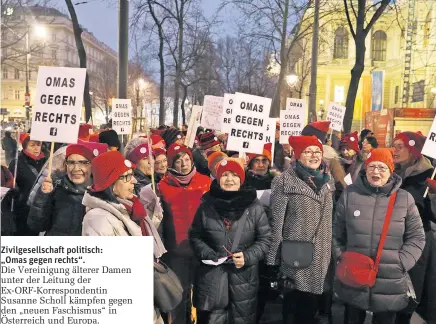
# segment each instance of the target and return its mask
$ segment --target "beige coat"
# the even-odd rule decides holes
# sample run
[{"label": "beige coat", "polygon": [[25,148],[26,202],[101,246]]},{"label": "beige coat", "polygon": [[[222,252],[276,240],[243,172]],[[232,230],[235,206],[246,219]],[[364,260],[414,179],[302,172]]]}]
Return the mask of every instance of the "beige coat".
[{"label": "beige coat", "polygon": [[87,212],[83,220],[82,236],[142,236],[141,227],[132,221],[124,205],[105,201],[101,199],[92,196],[86,191],[82,203],[86,208]]}]

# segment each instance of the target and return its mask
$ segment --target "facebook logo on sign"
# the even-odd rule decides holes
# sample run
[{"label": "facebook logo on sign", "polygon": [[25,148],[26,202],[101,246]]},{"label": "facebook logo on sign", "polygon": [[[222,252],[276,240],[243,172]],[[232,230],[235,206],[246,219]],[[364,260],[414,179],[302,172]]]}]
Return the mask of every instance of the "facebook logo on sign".
[{"label": "facebook logo on sign", "polygon": [[57,128],[53,127],[51,128],[50,129],[50,135],[52,136],[56,136],[57,134]]},{"label": "facebook logo on sign", "polygon": [[243,148],[247,148],[245,149],[249,148],[249,142],[245,141],[244,143],[243,141]]}]

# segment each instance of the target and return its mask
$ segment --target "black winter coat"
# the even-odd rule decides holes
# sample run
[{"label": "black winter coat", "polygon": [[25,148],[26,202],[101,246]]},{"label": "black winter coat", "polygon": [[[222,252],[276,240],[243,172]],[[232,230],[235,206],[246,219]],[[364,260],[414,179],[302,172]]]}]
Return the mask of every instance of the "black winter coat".
[{"label": "black winter coat", "polygon": [[[188,236],[196,257],[200,260],[216,260],[227,255],[223,246],[231,250],[236,231],[240,223],[240,219],[245,210],[249,211],[238,246],[233,252],[244,252],[245,265],[238,270],[230,259],[219,266],[211,266],[200,262],[197,268],[194,286],[193,303],[199,310],[210,311],[218,311],[216,304],[222,300],[223,292],[228,292],[227,316],[222,317],[222,308],[216,315],[212,314],[210,318],[210,323],[250,324],[256,322],[256,314],[257,294],[259,283],[258,272],[259,262],[263,260],[268,250],[270,239],[270,229],[267,216],[257,199],[255,190],[251,188],[242,188],[237,192],[226,192],[221,189],[215,180],[211,186],[211,190],[203,196],[203,201],[196,214]],[[226,229],[225,220],[230,222],[230,228]],[[220,287],[227,282],[228,287]]]},{"label": "black winter coat", "polygon": [[210,176],[210,171],[208,168],[208,162],[206,158],[205,159],[200,149],[196,149],[192,151],[193,155],[194,164],[198,172],[204,175],[209,176]]},{"label": "black winter coat", "polygon": [[40,188],[37,192],[29,213],[27,222],[30,229],[37,232],[46,232],[45,236],[81,236],[82,232],[82,222],[86,212],[85,207],[82,202],[86,187],[75,186],[69,179],[66,174],[58,174],[53,177],[54,188],[51,193],[43,193]]},{"label": "black winter coat", "polygon": [[135,193],[138,197],[139,196],[141,189],[151,183],[151,179],[150,177],[146,175],[138,169],[135,169],[134,172],[134,176],[137,181],[137,182],[134,186]]},{"label": "black winter coat", "polygon": [[[30,209],[27,204],[27,200],[39,173],[47,160],[46,157],[36,161],[26,155],[21,151],[18,156],[17,171],[16,183],[20,191],[20,195],[14,209],[17,219],[17,236],[21,236],[38,235],[38,233],[30,230],[27,225],[27,219]],[[9,169],[13,175],[14,173],[16,160],[14,160],[9,164]]]},{"label": "black winter coat", "polygon": [[273,180],[275,175],[271,173],[270,169],[267,174],[265,176],[261,176],[254,173],[247,169],[246,173],[245,184],[250,186],[257,190],[266,190],[271,189],[272,180]]}]

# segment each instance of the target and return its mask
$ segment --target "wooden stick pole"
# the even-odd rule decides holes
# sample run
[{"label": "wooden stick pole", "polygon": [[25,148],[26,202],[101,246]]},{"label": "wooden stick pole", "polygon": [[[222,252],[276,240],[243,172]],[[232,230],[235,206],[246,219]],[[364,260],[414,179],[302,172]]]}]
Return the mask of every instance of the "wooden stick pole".
[{"label": "wooden stick pole", "polygon": [[51,142],[51,146],[50,153],[48,169],[48,177],[50,177],[51,179],[52,169],[53,160],[54,150],[55,142]]},{"label": "wooden stick pole", "polygon": [[[151,137],[148,123],[146,118],[145,121],[145,133],[148,141],[149,161],[151,171],[152,189],[155,194],[156,192],[155,184],[154,171],[154,164],[152,158],[152,152]],[[151,117],[152,119],[152,112],[150,112]]]},{"label": "wooden stick pole", "polygon": [[[436,175],[436,168],[435,166],[433,173],[431,177],[431,180],[433,180]],[[427,186],[426,190],[423,197],[426,198],[429,191],[429,187]]]}]

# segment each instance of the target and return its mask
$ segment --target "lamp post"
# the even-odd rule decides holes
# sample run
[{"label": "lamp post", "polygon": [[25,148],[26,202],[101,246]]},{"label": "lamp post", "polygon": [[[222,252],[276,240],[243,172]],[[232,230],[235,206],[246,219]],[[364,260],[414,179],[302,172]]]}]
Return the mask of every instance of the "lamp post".
[{"label": "lamp post", "polygon": [[140,94],[140,89],[144,89],[145,85],[145,81],[141,78],[139,78],[136,83],[136,105],[137,109],[136,111],[136,115],[138,115],[138,108],[140,111],[140,133],[143,129],[142,123],[143,117],[143,107],[141,107],[140,102],[140,97],[139,92]]}]

